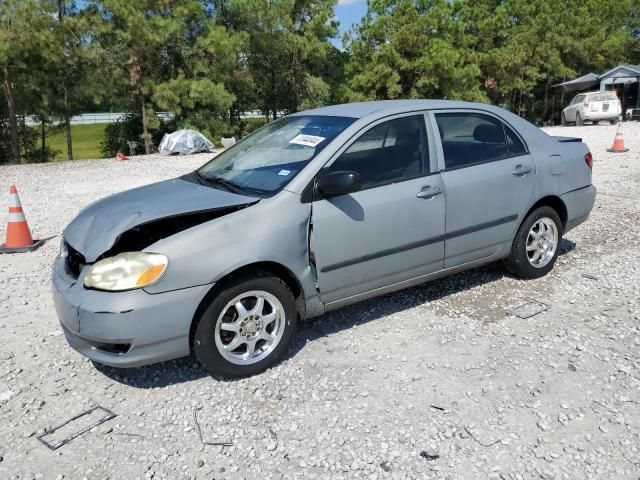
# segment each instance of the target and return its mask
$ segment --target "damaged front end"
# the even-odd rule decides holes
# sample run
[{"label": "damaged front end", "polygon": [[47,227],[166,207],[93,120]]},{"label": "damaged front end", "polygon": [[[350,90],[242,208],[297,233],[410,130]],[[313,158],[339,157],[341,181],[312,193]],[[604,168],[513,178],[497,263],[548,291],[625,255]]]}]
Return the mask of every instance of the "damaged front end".
[{"label": "damaged front end", "polygon": [[[159,241],[196,226],[243,209],[252,204],[243,204],[230,207],[218,208],[205,211],[192,212],[159,219],[135,226],[123,232],[115,241],[114,245],[96,258],[95,262],[126,252],[134,252],[141,251]],[[83,267],[89,263],[81,252],[76,249],[65,239],[63,244],[66,251],[66,264],[69,272],[77,279]]]},{"label": "damaged front end", "polygon": [[245,208],[257,202],[256,198],[237,194],[201,185],[179,178],[145,186],[110,196],[87,207],[73,220],[65,230],[63,235],[67,251],[66,260],[69,271],[77,278],[84,266],[124,252],[141,251],[159,241],[196,226]]},{"label": "damaged front end", "polygon": [[[70,345],[85,356],[104,364],[118,366],[136,366],[180,357],[189,354],[189,328],[197,307],[212,286],[192,276],[180,274],[182,261],[175,252],[170,256],[163,252],[162,244],[179,234],[254,204],[258,199],[197,184],[180,178],[150,185],[110,196],[87,207],[65,229],[60,254],[53,264],[52,281],[54,303],[64,333]],[[186,241],[185,252],[191,251],[195,246]],[[177,276],[169,275],[170,265]]]}]

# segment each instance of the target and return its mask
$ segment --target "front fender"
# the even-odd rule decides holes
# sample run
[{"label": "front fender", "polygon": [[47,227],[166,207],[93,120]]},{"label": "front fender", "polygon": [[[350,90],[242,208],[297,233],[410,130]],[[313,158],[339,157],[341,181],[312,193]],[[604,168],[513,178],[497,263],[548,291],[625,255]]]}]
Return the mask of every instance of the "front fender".
[{"label": "front fender", "polygon": [[144,250],[168,255],[170,263],[165,276],[156,284],[144,289],[150,293],[159,293],[213,283],[239,268],[253,263],[267,261],[281,264],[292,272],[300,282],[307,298],[316,296],[315,286],[309,262],[308,247],[308,227],[311,211],[311,205],[301,203],[298,195],[283,190],[277,195],[246,208],[178,233],[168,238],[159,241]]}]

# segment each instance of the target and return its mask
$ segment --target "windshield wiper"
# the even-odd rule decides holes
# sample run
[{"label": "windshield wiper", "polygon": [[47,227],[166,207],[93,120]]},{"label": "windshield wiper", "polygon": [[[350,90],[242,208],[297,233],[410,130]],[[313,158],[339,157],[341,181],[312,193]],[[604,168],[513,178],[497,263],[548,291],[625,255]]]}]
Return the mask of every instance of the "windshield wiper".
[{"label": "windshield wiper", "polygon": [[199,180],[207,184],[214,185],[219,185],[223,187],[228,191],[234,193],[244,193],[244,189],[239,185],[235,183],[218,176],[212,177],[206,177],[199,172],[197,170],[195,173]]}]

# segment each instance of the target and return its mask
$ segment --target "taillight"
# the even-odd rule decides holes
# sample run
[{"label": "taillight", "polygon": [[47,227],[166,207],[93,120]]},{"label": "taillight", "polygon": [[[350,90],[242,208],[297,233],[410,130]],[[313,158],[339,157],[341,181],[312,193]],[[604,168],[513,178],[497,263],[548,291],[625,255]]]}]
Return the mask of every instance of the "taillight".
[{"label": "taillight", "polygon": [[591,152],[588,152],[585,156],[584,158],[586,163],[591,170],[593,167],[593,158]]}]

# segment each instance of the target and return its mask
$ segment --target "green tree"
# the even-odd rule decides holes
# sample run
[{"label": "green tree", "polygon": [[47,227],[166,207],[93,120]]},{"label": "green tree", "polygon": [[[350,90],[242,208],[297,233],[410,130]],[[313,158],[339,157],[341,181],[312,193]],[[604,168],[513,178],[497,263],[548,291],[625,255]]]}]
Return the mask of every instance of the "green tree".
[{"label": "green tree", "polygon": [[250,35],[246,54],[247,66],[255,86],[259,108],[272,118],[276,118],[279,111],[292,112],[304,107],[324,104],[329,100],[331,88],[325,77],[335,49],[328,40],[337,34],[337,24],[333,17],[333,10],[336,0],[236,0],[229,3],[227,12],[234,12],[235,18],[230,20],[228,13],[222,16],[222,21],[227,21],[236,29]]},{"label": "green tree", "polygon": [[200,10],[192,10],[192,20],[172,36],[169,43],[173,60],[168,63],[169,70],[165,76],[166,80],[160,82],[154,87],[153,102],[159,108],[173,113],[179,125],[193,127],[209,135],[217,134],[214,126],[219,119],[228,119],[232,108],[237,99],[233,92],[238,72],[240,59],[246,42],[246,34],[230,31],[225,26],[217,24],[205,15],[205,11],[201,7]]},{"label": "green tree", "polygon": [[151,96],[160,76],[163,65],[162,58],[167,52],[167,45],[172,33],[179,29],[183,23],[181,15],[186,13],[185,9],[200,3],[193,0],[187,0],[168,3],[161,0],[142,0],[133,2],[129,0],[102,0],[93,2],[102,20],[96,38],[100,43],[104,55],[102,59],[108,73],[106,80],[114,85],[109,89],[112,95],[119,91],[128,100],[131,107],[138,111],[142,120],[143,132],[141,136],[146,154],[151,153],[151,135],[149,131],[149,122],[153,114],[149,111]]},{"label": "green tree", "polygon": [[[42,99],[43,95],[39,87],[34,94],[34,78],[42,78],[49,66],[59,58],[55,40],[54,30],[55,6],[52,2],[31,0],[5,0],[0,5],[0,72],[2,79],[2,88],[6,110],[6,115],[10,141],[10,160],[17,163],[21,158],[20,145],[22,141],[26,155],[33,154],[30,137],[31,133],[27,128],[24,121],[24,114],[33,112],[37,107],[38,99]],[[22,116],[22,135],[20,135],[18,116]]]},{"label": "green tree", "polygon": [[468,48],[471,41],[462,24],[454,16],[452,3],[445,0],[370,0],[367,14],[360,25],[345,38],[350,58],[347,65],[347,75],[350,80],[348,98],[352,100],[363,100],[432,97],[472,100],[486,100],[485,95],[479,84],[480,71],[476,56],[472,49]]},{"label": "green tree", "polygon": [[98,43],[93,42],[94,35],[98,20],[95,8],[77,9],[74,0],[57,0],[57,22],[55,26],[56,41],[58,49],[58,59],[47,71],[52,83],[51,89],[56,93],[45,109],[44,115],[39,115],[43,120],[43,136],[44,134],[44,122],[50,114],[63,119],[67,148],[67,156],[68,160],[73,160],[73,146],[71,124],[71,116],[90,106],[96,94],[93,88],[93,71],[99,69],[101,54]]}]

